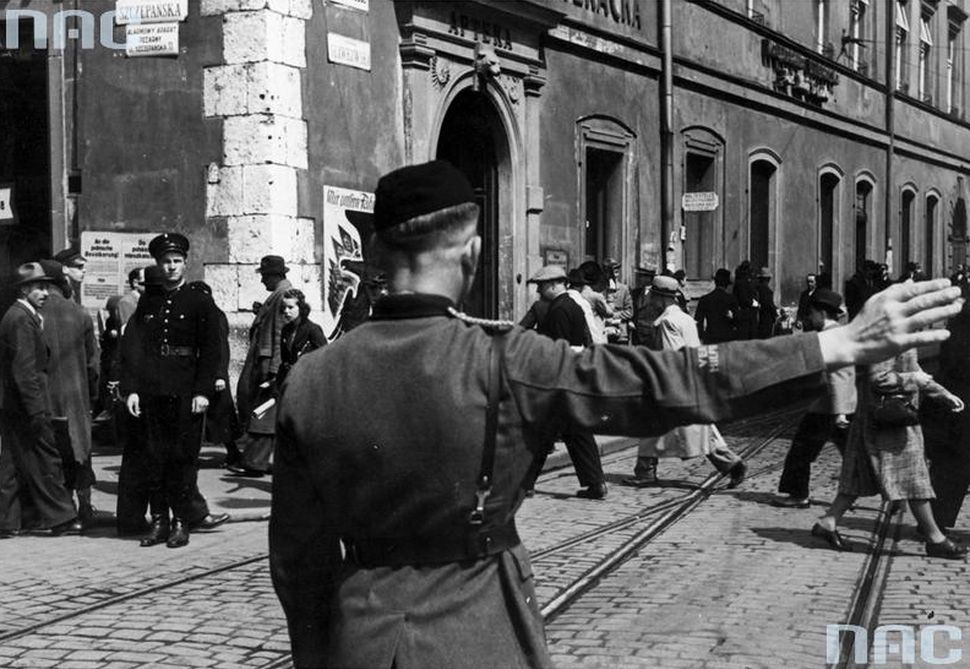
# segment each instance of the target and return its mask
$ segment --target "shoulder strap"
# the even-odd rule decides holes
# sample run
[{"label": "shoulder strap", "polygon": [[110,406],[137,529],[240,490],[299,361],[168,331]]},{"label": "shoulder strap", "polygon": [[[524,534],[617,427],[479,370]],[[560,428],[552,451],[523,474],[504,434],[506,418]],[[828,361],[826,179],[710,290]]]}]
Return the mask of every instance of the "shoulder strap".
[{"label": "shoulder strap", "polygon": [[498,414],[501,384],[501,371],[505,348],[505,334],[492,335],[489,356],[488,391],[487,399],[485,432],[481,464],[476,493],[476,506],[469,516],[469,525],[483,525],[485,518],[485,501],[491,493],[498,426]]}]

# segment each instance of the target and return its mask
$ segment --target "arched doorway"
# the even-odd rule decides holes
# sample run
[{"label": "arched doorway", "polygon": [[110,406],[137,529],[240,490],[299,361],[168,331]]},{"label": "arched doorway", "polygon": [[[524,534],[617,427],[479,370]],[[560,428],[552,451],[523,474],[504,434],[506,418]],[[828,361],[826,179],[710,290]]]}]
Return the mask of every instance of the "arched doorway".
[{"label": "arched doorway", "polygon": [[481,209],[479,231],[483,239],[481,258],[477,276],[470,295],[461,308],[470,315],[495,319],[499,314],[499,275],[500,237],[499,222],[503,196],[508,198],[509,147],[506,133],[496,108],[486,95],[469,89],[458,94],[450,106],[443,120],[436,150],[436,158],[448,160],[466,175],[475,191],[477,203]]}]

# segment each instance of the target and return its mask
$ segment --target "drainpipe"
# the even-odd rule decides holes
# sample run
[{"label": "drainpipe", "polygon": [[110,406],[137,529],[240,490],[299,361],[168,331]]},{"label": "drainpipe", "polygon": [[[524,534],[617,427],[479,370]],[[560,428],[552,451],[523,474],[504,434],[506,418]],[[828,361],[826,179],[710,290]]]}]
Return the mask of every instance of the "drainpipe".
[{"label": "drainpipe", "polygon": [[662,246],[661,265],[657,270],[662,271],[667,265],[667,251],[674,225],[674,158],[673,113],[672,30],[672,0],[661,0],[660,8],[661,14],[661,37],[662,63],[661,92],[662,101],[661,110],[661,146],[662,160],[661,183],[661,242]]},{"label": "drainpipe", "polygon": [[[893,202],[895,192],[893,172],[895,133],[894,111],[895,91],[895,7],[894,3],[888,3],[890,8],[886,22],[886,90],[885,102],[886,106],[885,117],[886,130],[888,135],[885,172],[886,176],[885,213],[885,250],[887,254],[892,247],[891,224],[894,215]],[[895,273],[895,268],[890,266],[890,274]],[[894,257],[894,264],[898,260]]]}]

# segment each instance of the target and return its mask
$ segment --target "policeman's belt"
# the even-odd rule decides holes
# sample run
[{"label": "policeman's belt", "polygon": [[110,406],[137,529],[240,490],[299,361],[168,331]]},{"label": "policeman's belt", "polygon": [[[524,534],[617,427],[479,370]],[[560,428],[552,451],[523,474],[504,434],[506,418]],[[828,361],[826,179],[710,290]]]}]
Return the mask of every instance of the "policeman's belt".
[{"label": "policeman's belt", "polygon": [[348,562],[364,567],[424,565],[461,562],[481,559],[498,554],[521,543],[513,522],[506,526],[476,531],[468,530],[463,537],[460,532],[448,535],[379,539],[344,539]]},{"label": "policeman's belt", "polygon": [[187,346],[176,346],[165,344],[161,344],[159,347],[159,354],[163,357],[197,357],[197,350],[195,347]]}]

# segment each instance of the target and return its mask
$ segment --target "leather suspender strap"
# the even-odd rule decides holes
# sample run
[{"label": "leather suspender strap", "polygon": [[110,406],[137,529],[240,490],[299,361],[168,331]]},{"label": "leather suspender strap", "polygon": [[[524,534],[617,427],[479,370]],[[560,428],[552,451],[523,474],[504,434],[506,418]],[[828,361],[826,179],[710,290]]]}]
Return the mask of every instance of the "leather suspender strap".
[{"label": "leather suspender strap", "polygon": [[479,526],[485,522],[485,501],[491,493],[498,426],[498,414],[501,384],[501,371],[505,349],[505,334],[492,335],[489,357],[488,389],[485,430],[482,458],[476,493],[476,508],[470,513],[468,521],[470,525]]}]

